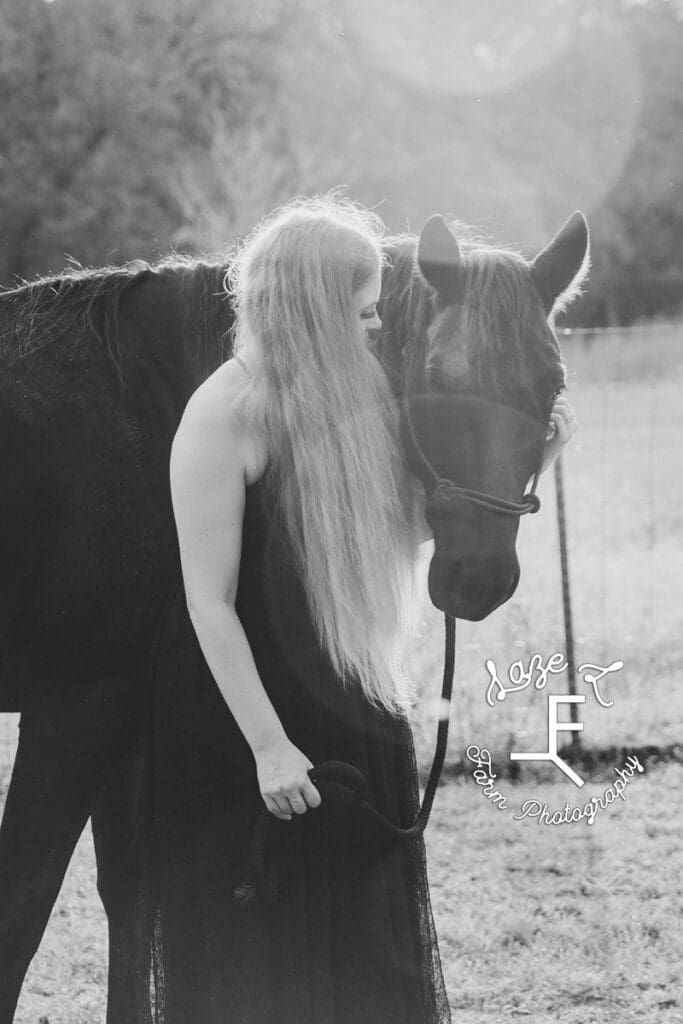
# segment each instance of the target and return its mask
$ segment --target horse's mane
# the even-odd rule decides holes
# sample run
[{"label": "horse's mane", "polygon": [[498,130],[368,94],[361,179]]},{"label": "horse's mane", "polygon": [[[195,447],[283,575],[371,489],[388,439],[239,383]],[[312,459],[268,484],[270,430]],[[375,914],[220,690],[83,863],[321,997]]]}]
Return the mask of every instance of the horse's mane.
[{"label": "horse's mane", "polygon": [[[183,312],[182,331],[192,342],[194,360],[207,373],[228,355],[231,311],[222,285],[229,258],[200,258],[173,253],[152,264],[138,259],[125,265],[90,269],[75,265],[60,275],[39,278],[12,290],[0,291],[0,356],[6,364],[57,345],[62,358],[72,359],[84,344],[98,343],[124,384],[124,373],[119,314],[123,297],[138,284],[155,276],[172,275]],[[563,372],[559,348],[531,279],[528,264],[520,254],[474,237],[470,228],[453,225],[462,252],[463,297],[460,321],[449,334],[451,351],[455,333],[461,360],[459,382],[463,387],[500,395],[513,383],[530,394],[534,377],[554,373],[560,381]],[[437,296],[416,267],[417,236],[406,234],[387,237],[384,243],[385,265],[382,294],[383,334],[394,351],[405,353],[405,383],[410,390],[419,385],[429,364],[447,356],[427,334],[437,314]]]},{"label": "horse's mane", "polygon": [[[462,252],[460,321],[453,321],[447,334],[451,353],[457,335],[459,384],[468,390],[478,390],[501,396],[514,385],[531,395],[535,379],[547,374],[562,380],[564,372],[558,344],[532,280],[528,262],[518,253],[500,246],[491,245],[474,236],[471,229],[459,224],[452,226]],[[447,362],[448,351],[438,352],[438,339],[430,339],[426,331],[437,315],[437,294],[417,270],[417,237],[410,235],[399,235],[387,239],[385,245],[386,265],[382,308],[383,328],[405,353],[408,385],[414,387],[431,363],[441,358]]]},{"label": "horse's mane", "polygon": [[95,269],[73,265],[60,275],[42,277],[24,282],[17,288],[0,291],[0,354],[5,361],[14,361],[47,349],[53,351],[58,342],[60,357],[72,359],[85,343],[98,343],[115,368],[120,381],[124,383],[123,362],[119,316],[123,297],[134,287],[156,276],[172,277],[183,309],[183,329],[192,339],[197,362],[211,368],[217,366],[217,339],[222,350],[231,321],[229,304],[222,306],[216,299],[225,297],[223,283],[226,267],[226,259],[201,259],[173,253],[154,263],[136,260],[121,266],[107,266]]}]

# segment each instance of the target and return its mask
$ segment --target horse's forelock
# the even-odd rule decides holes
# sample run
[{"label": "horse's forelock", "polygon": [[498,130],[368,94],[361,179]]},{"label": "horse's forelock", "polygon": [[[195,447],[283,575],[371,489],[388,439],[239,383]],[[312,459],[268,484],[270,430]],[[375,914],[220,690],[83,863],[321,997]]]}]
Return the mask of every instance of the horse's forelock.
[{"label": "horse's forelock", "polygon": [[559,377],[563,374],[559,347],[533,283],[528,263],[518,253],[500,248],[479,246],[473,247],[464,246],[462,272],[465,279],[464,298],[460,323],[467,352],[467,384],[502,395],[512,385],[531,395],[536,379],[555,373]]},{"label": "horse's forelock", "polygon": [[400,354],[407,378],[406,382],[409,388],[422,377],[427,357],[428,340],[427,333],[435,312],[435,293],[422,276],[416,264],[417,238],[411,235],[400,235],[387,238],[384,243],[385,265],[382,282],[381,311],[384,337],[388,339],[389,347]]},{"label": "horse's forelock", "polygon": [[513,389],[531,396],[535,380],[542,376],[556,375],[559,381],[563,374],[559,347],[533,283],[528,262],[514,251],[492,246],[466,235],[459,243],[461,250],[459,304],[445,307],[435,301],[435,293],[423,280],[415,264],[415,240],[401,242],[393,258],[386,286],[392,316],[384,325],[400,337],[410,355],[411,380],[419,380],[424,373],[457,382],[458,388],[479,390],[502,397]]},{"label": "horse's forelock", "polygon": [[434,290],[423,278],[416,264],[417,238],[411,235],[394,236],[385,241],[386,264],[383,277],[382,300],[383,335],[389,348],[403,353],[404,383],[411,389],[421,386],[428,368],[441,368],[448,377],[458,376],[458,387],[479,389],[502,397],[512,387],[530,395],[536,378],[554,374],[560,379],[563,372],[559,349],[533,282],[527,261],[515,251],[489,245],[460,227],[459,234],[465,233],[464,241],[459,237],[462,259],[459,272],[462,276],[461,303],[454,309],[440,305]]}]

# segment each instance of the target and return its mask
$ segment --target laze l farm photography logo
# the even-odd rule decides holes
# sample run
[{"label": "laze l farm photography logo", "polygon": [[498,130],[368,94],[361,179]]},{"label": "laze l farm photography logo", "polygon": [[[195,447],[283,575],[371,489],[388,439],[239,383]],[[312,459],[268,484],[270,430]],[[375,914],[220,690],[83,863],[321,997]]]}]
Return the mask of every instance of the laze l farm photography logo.
[{"label": "laze l farm photography logo", "polygon": [[[583,803],[572,805],[568,800],[562,808],[552,809],[540,799],[526,799],[521,804],[513,819],[535,818],[538,824],[559,825],[583,821],[592,826],[599,812],[618,799],[626,801],[626,789],[636,773],[643,773],[643,767],[636,755],[628,755],[622,767],[613,768],[616,778],[600,795],[595,795]],[[584,723],[578,719],[575,709],[586,703],[586,695],[581,693],[549,693],[545,695],[547,722],[547,742],[544,750],[509,751],[509,759],[514,762],[549,762],[576,787],[581,789],[586,781],[559,753],[558,735],[565,732],[583,733]],[[485,702],[492,708],[510,695],[532,687],[537,691],[544,691],[550,677],[567,671],[568,663],[564,655],[558,652],[544,660],[540,654],[534,654],[526,665],[521,659],[509,665],[506,680],[502,679],[493,660],[488,658],[485,664],[489,677]],[[466,750],[467,758],[474,767],[473,778],[487,799],[499,810],[513,810],[506,796],[496,786],[497,776],[493,769],[492,756],[487,748],[472,744]],[[590,663],[579,665],[577,672],[582,682],[587,686],[600,707],[611,708],[615,701],[605,699],[601,681],[625,667],[623,661],[617,660],[606,666]],[[561,705],[570,705],[574,713],[571,721],[561,721],[557,715]]]}]

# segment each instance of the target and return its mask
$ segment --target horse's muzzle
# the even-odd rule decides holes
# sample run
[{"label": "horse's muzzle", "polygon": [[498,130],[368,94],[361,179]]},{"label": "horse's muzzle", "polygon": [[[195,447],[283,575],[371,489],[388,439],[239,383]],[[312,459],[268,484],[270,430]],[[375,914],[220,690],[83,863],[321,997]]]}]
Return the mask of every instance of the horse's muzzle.
[{"label": "horse's muzzle", "polygon": [[506,558],[491,556],[479,559],[446,557],[437,550],[430,564],[428,582],[430,598],[435,607],[453,617],[470,621],[481,621],[511,597],[518,585],[520,572],[516,554]]}]

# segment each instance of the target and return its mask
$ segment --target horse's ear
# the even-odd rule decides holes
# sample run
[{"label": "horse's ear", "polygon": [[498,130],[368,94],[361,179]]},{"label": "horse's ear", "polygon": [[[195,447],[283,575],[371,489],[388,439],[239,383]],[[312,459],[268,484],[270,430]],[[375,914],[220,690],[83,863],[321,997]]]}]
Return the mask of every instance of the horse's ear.
[{"label": "horse's ear", "polygon": [[460,251],[457,240],[441,215],[433,215],[426,223],[422,230],[418,243],[417,260],[419,268],[428,283],[434,287],[443,298],[453,302],[457,297],[459,281],[458,275],[461,259]]},{"label": "horse's ear", "polygon": [[532,277],[536,288],[542,300],[547,313],[551,311],[557,299],[562,297],[564,303],[570,301],[578,292],[579,286],[587,274],[589,263],[589,233],[586,219],[581,212],[575,211],[547,247],[542,250],[531,263]]}]

